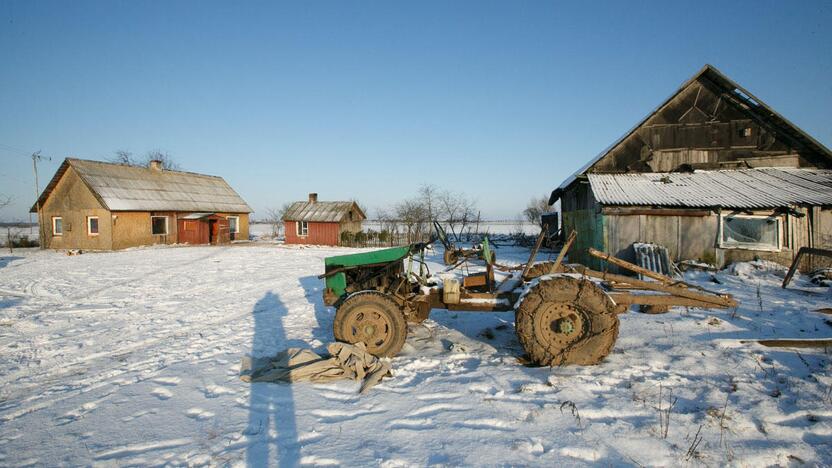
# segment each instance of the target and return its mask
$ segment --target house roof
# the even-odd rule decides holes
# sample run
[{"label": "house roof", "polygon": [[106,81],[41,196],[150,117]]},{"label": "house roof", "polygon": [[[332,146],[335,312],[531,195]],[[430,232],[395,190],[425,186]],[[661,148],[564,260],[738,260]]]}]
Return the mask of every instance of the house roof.
[{"label": "house roof", "polygon": [[354,208],[359,214],[361,220],[366,219],[366,216],[354,201],[322,201],[310,202],[296,202],[290,205],[283,217],[284,221],[330,222],[340,222]]},{"label": "house roof", "polygon": [[[245,201],[220,177],[187,172],[155,169],[71,158],[66,158],[39,198],[39,202],[43,204],[57,185],[64,174],[71,166],[105,208],[111,211],[174,211],[248,213],[252,211]],[[37,204],[30,211],[36,212]]]},{"label": "house roof", "polygon": [[728,100],[733,102],[747,113],[751,118],[780,135],[797,148],[805,148],[832,160],[832,152],[822,144],[784,117],[779,114],[761,100],[732,80],[712,65],[707,64],[687,81],[675,92],[627,132],[565,180],[558,188],[562,190],[574,182],[576,178],[590,171],[592,167],[636,131],[645,123],[664,108],[693,82],[702,79],[706,80],[723,90],[723,96]]},{"label": "house roof", "polygon": [[759,168],[759,169],[696,171],[692,173],[665,173],[587,174],[594,196],[599,203],[606,205],[637,205],[679,207],[718,207],[744,209],[785,207],[795,205],[811,205],[832,206],[832,170],[785,168]]}]

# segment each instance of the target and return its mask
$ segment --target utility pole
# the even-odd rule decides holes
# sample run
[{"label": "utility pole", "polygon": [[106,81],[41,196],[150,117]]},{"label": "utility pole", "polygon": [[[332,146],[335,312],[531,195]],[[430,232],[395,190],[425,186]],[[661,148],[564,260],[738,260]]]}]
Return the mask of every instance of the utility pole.
[{"label": "utility pole", "polygon": [[41,156],[41,151],[37,151],[32,154],[33,168],[35,183],[36,210],[38,215],[39,237],[39,244],[41,249],[45,248],[44,242],[45,240],[45,232],[44,228],[39,197],[40,195],[37,166],[37,162],[44,159],[51,161],[51,158]]}]

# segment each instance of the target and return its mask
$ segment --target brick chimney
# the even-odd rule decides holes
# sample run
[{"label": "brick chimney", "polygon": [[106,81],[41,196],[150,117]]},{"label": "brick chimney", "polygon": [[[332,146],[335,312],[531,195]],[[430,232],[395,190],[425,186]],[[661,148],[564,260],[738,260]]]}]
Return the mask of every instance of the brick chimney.
[{"label": "brick chimney", "polygon": [[151,160],[149,163],[149,168],[152,170],[156,171],[160,171],[163,169],[161,160]]},{"label": "brick chimney", "polygon": [[318,194],[316,193],[309,193],[308,197],[309,203],[316,203],[318,198]]}]

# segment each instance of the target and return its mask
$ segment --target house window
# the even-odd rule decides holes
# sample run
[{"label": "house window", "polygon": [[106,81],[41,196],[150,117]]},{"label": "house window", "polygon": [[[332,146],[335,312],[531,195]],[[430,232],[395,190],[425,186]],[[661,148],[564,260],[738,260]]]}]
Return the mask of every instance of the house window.
[{"label": "house window", "polygon": [[239,232],[239,217],[237,216],[231,216],[227,217],[229,223],[229,227],[230,233],[234,234],[238,234]]},{"label": "house window", "polygon": [[168,216],[151,216],[152,232],[153,235],[168,235]]},{"label": "house window", "polygon": [[88,235],[93,236],[97,236],[99,233],[99,218],[91,216],[92,217],[87,217],[87,227]]},{"label": "house window", "polygon": [[780,217],[741,215],[723,215],[721,219],[720,248],[737,248],[755,250],[777,251],[781,249],[781,243],[782,221]]},{"label": "house window", "polygon": [[62,236],[63,232],[62,217],[52,217],[52,232],[53,236]]},{"label": "house window", "polygon": [[300,236],[307,236],[308,234],[308,222],[306,221],[299,221],[296,223],[297,231],[297,235]]}]

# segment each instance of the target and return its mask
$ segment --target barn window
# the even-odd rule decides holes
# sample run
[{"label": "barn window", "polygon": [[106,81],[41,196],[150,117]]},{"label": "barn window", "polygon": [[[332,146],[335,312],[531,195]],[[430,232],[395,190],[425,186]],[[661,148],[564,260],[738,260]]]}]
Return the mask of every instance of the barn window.
[{"label": "barn window", "polygon": [[87,217],[87,229],[88,235],[95,236],[99,234],[99,217],[89,216],[91,217]]},{"label": "barn window", "polygon": [[308,222],[306,221],[299,221],[296,223],[297,231],[297,235],[300,236],[307,236],[308,234]]},{"label": "barn window", "polygon": [[235,234],[239,233],[239,217],[237,216],[230,216],[228,217],[227,218],[229,223],[229,227],[230,233]]},{"label": "barn window", "polygon": [[52,230],[53,236],[62,236],[63,232],[62,217],[52,217]]},{"label": "barn window", "polygon": [[721,231],[720,238],[720,248],[737,248],[757,250],[777,251],[781,249],[781,235],[782,229],[780,217],[741,215],[722,215],[720,226]]},{"label": "barn window", "polygon": [[168,216],[151,216],[152,232],[153,235],[168,235]]}]

